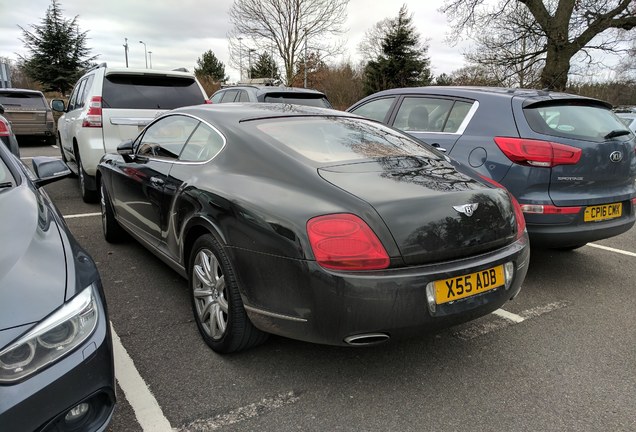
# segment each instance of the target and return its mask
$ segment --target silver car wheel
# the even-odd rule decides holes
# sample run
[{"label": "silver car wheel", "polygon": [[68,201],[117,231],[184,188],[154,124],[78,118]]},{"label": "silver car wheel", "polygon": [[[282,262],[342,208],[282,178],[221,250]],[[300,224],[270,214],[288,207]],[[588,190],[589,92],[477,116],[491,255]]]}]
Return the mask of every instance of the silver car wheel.
[{"label": "silver car wheel", "polygon": [[193,268],[192,283],[192,287],[197,316],[206,334],[212,338],[217,340],[222,338],[227,328],[228,316],[228,307],[225,277],[219,261],[215,255],[208,249],[201,249],[196,256]]}]

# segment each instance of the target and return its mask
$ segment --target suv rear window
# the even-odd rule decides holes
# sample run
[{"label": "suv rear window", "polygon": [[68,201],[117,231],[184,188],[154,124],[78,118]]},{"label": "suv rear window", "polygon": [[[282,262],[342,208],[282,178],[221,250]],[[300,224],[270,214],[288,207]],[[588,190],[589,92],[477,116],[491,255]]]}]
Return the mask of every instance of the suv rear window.
[{"label": "suv rear window", "polygon": [[299,94],[271,93],[265,94],[264,102],[275,103],[281,103],[301,105],[328,108],[332,108],[332,106],[324,96],[311,94]]},{"label": "suv rear window", "polygon": [[102,102],[104,108],[149,109],[172,109],[185,106],[203,104],[205,101],[203,93],[194,78],[186,77],[153,76],[149,75],[109,75],[104,78]]},{"label": "suv rear window", "polygon": [[594,141],[603,141],[608,134],[613,131],[627,129],[610,110],[598,106],[575,104],[551,104],[553,105],[531,106],[524,109],[524,114],[531,128],[536,132],[559,137],[584,139]]},{"label": "suv rear window", "polygon": [[46,109],[46,104],[42,96],[38,94],[28,93],[4,92],[0,92],[0,103],[6,107],[17,106],[42,108]]}]

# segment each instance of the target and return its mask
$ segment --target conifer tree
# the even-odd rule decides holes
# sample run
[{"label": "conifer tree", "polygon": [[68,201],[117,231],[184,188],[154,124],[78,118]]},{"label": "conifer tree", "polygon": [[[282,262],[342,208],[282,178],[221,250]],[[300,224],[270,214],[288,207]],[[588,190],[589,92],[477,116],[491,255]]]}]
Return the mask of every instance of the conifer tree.
[{"label": "conifer tree", "polygon": [[223,82],[228,80],[228,78],[225,74],[225,66],[215,55],[211,50],[207,50],[197,61],[197,66],[194,70],[196,77],[205,77],[210,78],[214,81],[219,82]]},{"label": "conifer tree", "polygon": [[97,56],[89,56],[91,50],[87,46],[87,32],[80,31],[76,16],[72,19],[64,18],[61,7],[56,0],[51,0],[51,4],[39,25],[34,24],[30,25],[32,32],[20,27],[23,33],[23,43],[30,53],[28,57],[20,56],[25,73],[32,79],[41,83],[45,91],[58,91],[64,94],[68,92],[86,68],[91,65]]}]

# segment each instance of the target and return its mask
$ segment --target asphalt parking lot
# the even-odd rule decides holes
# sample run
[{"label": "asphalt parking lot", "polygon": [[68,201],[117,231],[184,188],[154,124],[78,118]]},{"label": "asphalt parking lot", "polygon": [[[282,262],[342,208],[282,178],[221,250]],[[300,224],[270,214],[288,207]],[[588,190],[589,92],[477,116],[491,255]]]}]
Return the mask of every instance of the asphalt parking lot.
[{"label": "asphalt parking lot", "polygon": [[[636,431],[636,230],[569,252],[533,249],[529,273],[520,295],[494,314],[444,332],[369,348],[345,348],[315,345],[273,336],[264,346],[226,357],[215,354],[202,341],[193,320],[186,282],[133,240],[114,246],[103,240],[98,206],[82,203],[76,179],[66,179],[45,188],[65,217],[69,228],[97,262],[105,288],[115,340],[118,405],[110,432],[166,431],[532,431]],[[35,155],[59,156],[59,149],[34,144],[20,148],[25,164]]]}]

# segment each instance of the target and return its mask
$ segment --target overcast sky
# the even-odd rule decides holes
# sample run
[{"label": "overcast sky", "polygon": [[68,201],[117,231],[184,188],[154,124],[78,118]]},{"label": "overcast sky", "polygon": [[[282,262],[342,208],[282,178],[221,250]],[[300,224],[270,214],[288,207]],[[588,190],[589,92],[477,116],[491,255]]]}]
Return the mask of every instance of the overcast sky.
[{"label": "overcast sky", "polygon": [[[211,49],[224,64],[232,82],[238,79],[238,71],[230,66],[227,34],[231,27],[228,11],[234,0],[111,0],[106,3],[82,0],[59,0],[64,16],[69,19],[77,15],[81,31],[88,31],[88,45],[92,50],[92,54],[99,54],[97,62],[107,62],[109,66],[125,66],[124,48],[125,38],[129,38],[129,67],[145,67],[144,45],[138,42],[143,40],[151,54],[152,67],[158,69],[170,69],[183,66],[193,71],[197,59],[206,51]],[[347,41],[345,57],[357,62],[358,58],[357,47],[365,32],[381,19],[396,17],[401,5],[406,4],[421,37],[429,40],[429,55],[434,74],[449,73],[463,66],[462,51],[466,45],[451,46],[446,40],[449,29],[445,16],[437,11],[443,0],[406,0],[398,1],[349,0],[347,31],[343,38]],[[18,25],[30,30],[30,24],[39,24],[50,4],[50,0],[26,0],[11,2],[10,8],[7,0],[0,0],[0,57],[17,58],[17,54],[26,55],[26,50],[21,40],[22,33]]]}]

